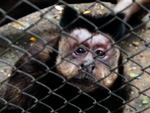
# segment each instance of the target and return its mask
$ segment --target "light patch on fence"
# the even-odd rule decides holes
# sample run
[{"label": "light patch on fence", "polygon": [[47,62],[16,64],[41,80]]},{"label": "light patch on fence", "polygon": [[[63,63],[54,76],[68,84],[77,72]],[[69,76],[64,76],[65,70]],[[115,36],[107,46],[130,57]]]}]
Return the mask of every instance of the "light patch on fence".
[{"label": "light patch on fence", "polygon": [[60,11],[64,10],[62,9],[64,8],[58,5],[53,6],[56,7],[54,8]]}]

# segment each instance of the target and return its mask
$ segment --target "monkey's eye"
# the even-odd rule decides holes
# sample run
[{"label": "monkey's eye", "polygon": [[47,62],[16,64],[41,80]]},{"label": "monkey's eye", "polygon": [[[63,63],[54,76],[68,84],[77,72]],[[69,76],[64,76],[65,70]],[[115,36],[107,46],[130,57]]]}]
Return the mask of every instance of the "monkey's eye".
[{"label": "monkey's eye", "polygon": [[83,48],[78,48],[75,52],[75,54],[79,54],[84,53],[87,51]]},{"label": "monkey's eye", "polygon": [[96,56],[104,57],[105,56],[105,52],[101,50],[97,50],[95,53],[98,55]]}]

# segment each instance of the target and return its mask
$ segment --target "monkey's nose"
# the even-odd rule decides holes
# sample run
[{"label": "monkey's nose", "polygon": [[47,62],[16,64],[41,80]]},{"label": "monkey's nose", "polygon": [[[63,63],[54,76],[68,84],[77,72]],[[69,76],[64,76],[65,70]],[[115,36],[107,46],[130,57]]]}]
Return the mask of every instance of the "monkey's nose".
[{"label": "monkey's nose", "polygon": [[92,74],[95,68],[94,64],[81,64],[82,69]]},{"label": "monkey's nose", "polygon": [[88,71],[89,73],[93,73],[93,72],[95,68],[95,66],[93,65],[89,65],[88,67]]}]

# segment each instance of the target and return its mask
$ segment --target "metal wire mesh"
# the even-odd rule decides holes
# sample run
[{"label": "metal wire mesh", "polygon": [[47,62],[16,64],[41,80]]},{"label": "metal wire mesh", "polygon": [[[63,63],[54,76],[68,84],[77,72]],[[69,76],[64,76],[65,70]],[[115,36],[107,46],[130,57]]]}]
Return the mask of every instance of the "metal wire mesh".
[{"label": "metal wire mesh", "polygon": [[[149,66],[150,68],[149,60],[149,42],[150,44],[149,35],[150,34],[149,27],[149,4],[140,4],[144,2],[136,0],[120,12],[126,11],[131,5],[136,4],[140,9],[137,14],[132,16],[129,22],[127,22],[118,17],[114,12],[115,5],[97,0],[94,3],[73,5],[76,10],[82,10],[83,12],[79,11],[77,18],[67,25],[66,28],[73,25],[77,21],[81,19],[94,28],[96,33],[100,33],[106,37],[111,41],[111,45],[105,52],[113,50],[114,54],[116,54],[116,49],[121,52],[123,59],[117,66],[112,66],[108,63],[100,59],[96,56],[94,57],[94,61],[89,63],[86,67],[82,66],[82,68],[69,58],[78,48],[72,50],[66,54],[60,52],[57,46],[61,37],[64,36],[69,37],[69,40],[79,41],[59,25],[60,17],[62,13],[62,8],[65,6],[71,6],[65,1],[52,2],[49,4],[55,4],[45,9],[40,9],[48,6],[46,0],[38,3],[33,0],[17,0],[11,3],[10,1],[11,6],[7,2],[0,6],[0,26],[1,24],[0,33],[0,81],[1,85],[0,87],[1,91],[0,96],[0,112],[9,112],[6,110],[14,111],[19,110],[19,112],[31,112],[36,108],[43,110],[47,109],[51,112],[63,112],[67,113],[74,112],[97,113],[103,113],[108,112],[121,113],[122,107],[124,113],[147,113],[150,111],[149,107],[150,103],[149,91],[150,87],[149,83],[150,79],[149,75],[150,73]],[[101,15],[107,12],[114,14],[114,18],[113,18],[102,26],[101,27],[109,25],[115,19],[116,19],[124,24],[126,28],[126,32],[124,33],[123,37],[116,41],[106,34],[99,30],[99,27],[94,24],[83,16],[82,13],[86,13],[94,15]],[[104,77],[102,77],[87,87],[82,88],[71,81],[71,79],[79,75],[77,74],[83,73],[93,80],[94,79],[93,75],[87,72],[86,68],[95,63],[96,62],[101,62],[110,72]],[[70,78],[67,79],[57,72],[57,67],[64,62],[66,62],[78,67],[78,73],[76,73]],[[122,86],[117,86],[117,89],[112,89],[105,86],[101,81],[103,81],[113,73],[117,75],[124,81],[120,81]],[[118,92],[125,88],[126,86],[132,88],[128,92],[130,96],[127,100],[122,96]],[[83,44],[96,34],[93,34],[91,37],[78,43],[78,47],[83,47],[90,53],[94,54],[96,53]],[[147,14],[142,21],[135,24],[138,13]],[[101,94],[94,95],[95,91],[91,93],[88,92],[97,86],[100,87]],[[41,89],[42,95],[35,96],[36,92],[36,88]],[[52,52],[53,54],[51,57],[52,61],[49,63],[45,60]],[[36,72],[32,72],[29,64],[33,62]],[[116,106],[118,101],[115,101],[116,105],[113,105],[116,98],[123,103],[122,105]],[[58,55],[62,57],[60,63],[55,63]],[[109,107],[104,103],[114,106],[115,110]],[[38,49],[38,51],[31,54],[34,49]],[[20,65],[15,64],[18,60]],[[47,79],[49,74],[51,79]],[[24,107],[20,106],[23,102]],[[18,73],[23,76],[17,76]],[[27,17],[20,18],[25,15]],[[41,56],[45,56],[42,60]],[[65,47],[68,44],[64,44]],[[25,72],[21,70],[27,70]],[[36,83],[36,87],[32,87],[35,85]],[[74,92],[70,91],[74,89]],[[35,11],[37,12],[30,14]],[[25,60],[20,60],[21,58]]]}]

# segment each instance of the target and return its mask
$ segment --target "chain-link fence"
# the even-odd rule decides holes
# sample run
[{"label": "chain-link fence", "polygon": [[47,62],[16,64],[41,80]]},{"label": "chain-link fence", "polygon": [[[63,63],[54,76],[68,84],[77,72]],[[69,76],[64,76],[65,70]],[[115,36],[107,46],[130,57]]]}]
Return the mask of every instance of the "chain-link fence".
[{"label": "chain-link fence", "polygon": [[[150,76],[150,65],[149,61],[150,51],[149,45],[150,41],[149,37],[150,31],[149,17],[150,1],[148,0],[130,0],[110,1],[112,0],[96,1],[73,1],[64,0],[66,1],[32,0],[20,0],[8,1],[0,1],[0,84],[0,113],[7,112],[41,112],[76,113],[80,112],[87,113],[141,113],[150,113],[150,90]],[[89,3],[87,4],[80,4],[82,3]]]}]

